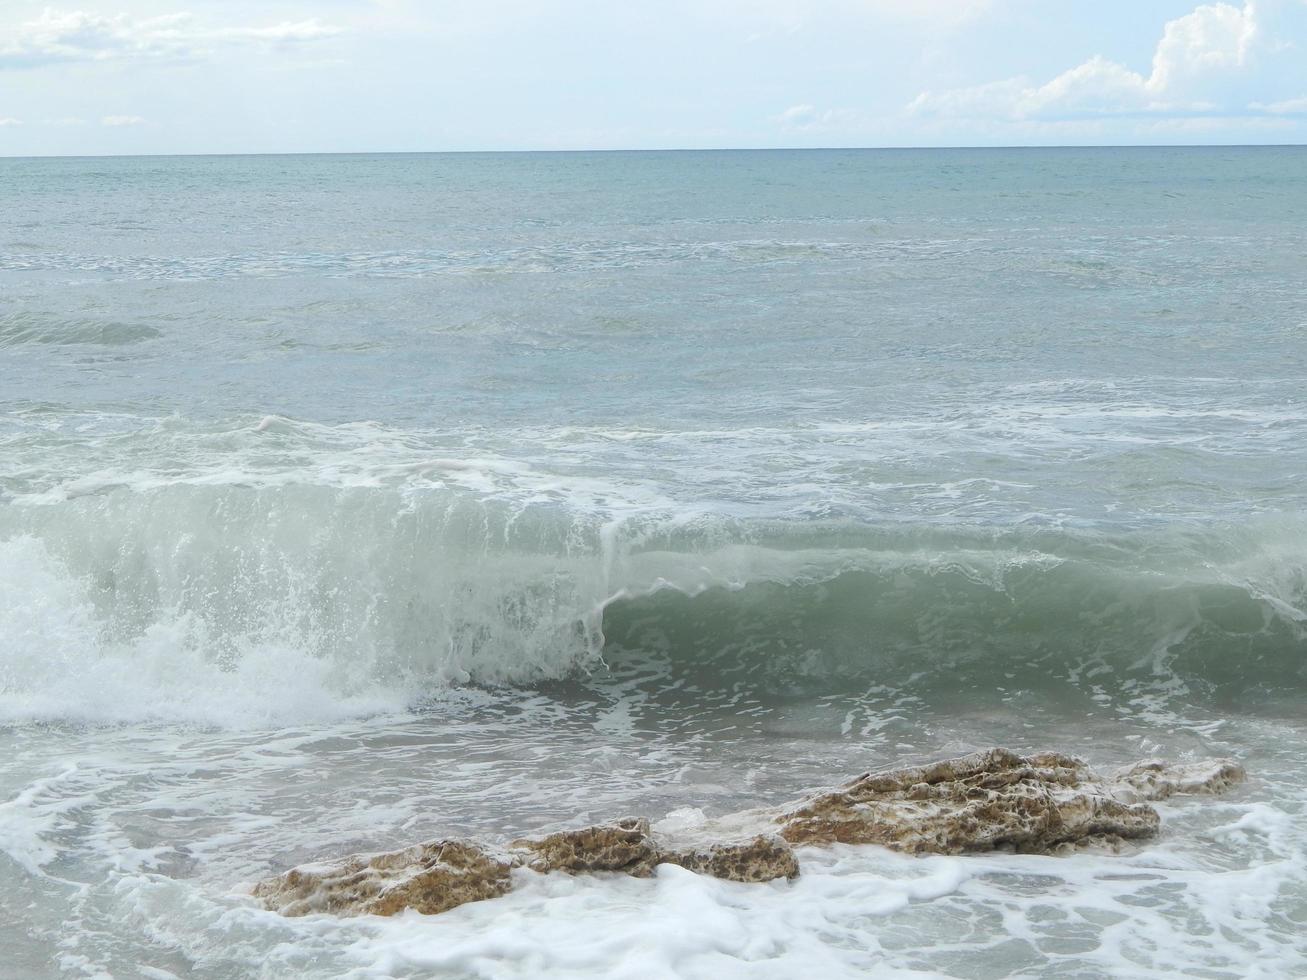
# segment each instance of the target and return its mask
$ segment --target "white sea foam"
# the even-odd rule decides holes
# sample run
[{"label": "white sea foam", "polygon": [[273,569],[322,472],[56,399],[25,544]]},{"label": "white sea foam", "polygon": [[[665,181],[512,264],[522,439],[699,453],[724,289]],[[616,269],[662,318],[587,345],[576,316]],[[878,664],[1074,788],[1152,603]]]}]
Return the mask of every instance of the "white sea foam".
[{"label": "white sea foam", "polygon": [[1304,884],[1300,867],[1282,861],[1222,869],[1175,845],[1114,859],[1093,853],[1064,858],[1018,856],[903,858],[873,848],[802,848],[803,875],[796,881],[747,886],[703,877],[664,865],[652,880],[517,873],[521,881],[510,895],[430,918],[408,913],[389,919],[342,920],[319,916],[289,921],[177,880],[138,872],[123,875],[116,890],[120,926],[143,931],[205,976],[234,971],[264,977],[554,977],[709,978],[713,977],[1054,975],[1160,977],[1200,974],[1284,979],[1307,967],[1307,942],[1269,924],[1292,907],[1284,899]]},{"label": "white sea foam", "polygon": [[229,659],[216,658],[210,628],[192,614],[165,615],[131,639],[108,639],[83,586],[34,539],[22,538],[0,543],[0,716],[9,722],[29,720],[65,720],[113,723],[149,719],[204,726],[262,727],[403,709],[413,692],[378,687],[367,677],[366,664],[356,671],[347,663],[327,660],[292,645],[253,642],[230,651]]}]

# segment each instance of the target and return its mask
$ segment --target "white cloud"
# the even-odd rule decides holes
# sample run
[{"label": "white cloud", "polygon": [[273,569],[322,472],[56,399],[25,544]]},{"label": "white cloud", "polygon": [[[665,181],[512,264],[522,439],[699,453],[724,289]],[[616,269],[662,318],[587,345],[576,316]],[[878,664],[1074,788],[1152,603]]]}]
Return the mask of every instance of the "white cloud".
[{"label": "white cloud", "polygon": [[1299,98],[1289,99],[1267,104],[1258,102],[1252,103],[1249,108],[1274,115],[1286,115],[1307,114],[1307,95]]},{"label": "white cloud", "polygon": [[1251,48],[1258,31],[1255,2],[1248,0],[1241,9],[1225,3],[1200,6],[1190,14],[1167,23],[1154,55],[1151,74],[1144,83],[1149,92],[1157,94],[1173,91],[1194,81],[1202,82],[1213,74],[1241,69],[1247,64]]},{"label": "white cloud", "polygon": [[196,24],[190,14],[179,13],[150,18],[132,18],[126,15],[107,16],[83,11],[59,11],[47,8],[39,17],[16,26],[0,44],[0,68],[33,68],[51,64],[123,60],[188,61],[202,56],[217,46],[237,44],[290,44],[317,41],[338,35],[340,29],[313,19],[261,27],[206,28]]},{"label": "white cloud", "polygon": [[1263,54],[1273,55],[1290,50],[1292,44],[1270,36],[1259,16],[1264,8],[1275,5],[1275,0],[1247,0],[1241,8],[1227,3],[1206,4],[1165,24],[1147,75],[1098,55],[1040,85],[1023,78],[1014,78],[968,88],[922,93],[907,106],[909,114],[948,117],[980,116],[1018,121],[1157,114],[1175,115],[1240,112],[1256,108],[1246,100],[1247,83],[1256,73]]},{"label": "white cloud", "polygon": [[277,43],[299,43],[315,41],[334,37],[342,33],[341,29],[321,22],[314,17],[303,21],[283,23],[265,27],[232,28],[214,31],[198,35],[201,39],[208,39],[224,41],[259,41]]},{"label": "white cloud", "polygon": [[23,125],[22,121],[18,119],[10,117],[0,117],[0,128],[10,127],[14,127]]},{"label": "white cloud", "polygon": [[131,115],[111,115],[101,118],[102,125],[109,127],[130,127],[144,124],[146,121],[143,117]]},{"label": "white cloud", "polygon": [[799,104],[790,107],[778,115],[777,121],[784,125],[795,126],[809,125],[817,119],[817,110],[811,104]]},{"label": "white cloud", "polygon": [[820,110],[809,104],[797,104],[783,111],[773,119],[788,130],[817,130],[855,126],[862,121],[861,114],[849,109],[832,109]]}]

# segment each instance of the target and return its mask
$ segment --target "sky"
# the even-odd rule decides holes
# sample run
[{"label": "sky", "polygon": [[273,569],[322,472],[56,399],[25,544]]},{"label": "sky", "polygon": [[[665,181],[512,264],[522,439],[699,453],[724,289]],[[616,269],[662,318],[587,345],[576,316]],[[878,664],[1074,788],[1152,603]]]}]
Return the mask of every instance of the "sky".
[{"label": "sky", "polygon": [[1190,0],[378,0],[77,0],[70,4],[0,0],[0,155],[409,151],[751,147],[1307,143],[1307,0],[1254,0],[1197,4]]}]

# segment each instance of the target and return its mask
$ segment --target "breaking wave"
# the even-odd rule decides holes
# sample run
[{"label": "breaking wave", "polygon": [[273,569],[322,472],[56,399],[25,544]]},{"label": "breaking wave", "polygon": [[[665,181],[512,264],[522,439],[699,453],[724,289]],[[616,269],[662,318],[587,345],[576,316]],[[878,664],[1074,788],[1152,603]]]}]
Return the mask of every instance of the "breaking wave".
[{"label": "breaking wave", "polygon": [[1307,531],[1298,520],[1267,518],[1240,526],[1160,526],[1129,533],[748,520],[687,512],[627,516],[571,511],[550,502],[529,506],[448,489],[417,494],[382,488],[163,485],[149,490],[118,488],[0,512],[0,718],[121,722],[146,718],[211,725],[259,726],[406,709],[452,685],[519,685],[600,676],[629,657],[658,654],[675,674],[693,675],[700,686],[744,685],[779,695],[900,681],[924,673],[1062,677],[1087,672],[1182,676],[1194,690],[1220,696],[1307,684]]}]

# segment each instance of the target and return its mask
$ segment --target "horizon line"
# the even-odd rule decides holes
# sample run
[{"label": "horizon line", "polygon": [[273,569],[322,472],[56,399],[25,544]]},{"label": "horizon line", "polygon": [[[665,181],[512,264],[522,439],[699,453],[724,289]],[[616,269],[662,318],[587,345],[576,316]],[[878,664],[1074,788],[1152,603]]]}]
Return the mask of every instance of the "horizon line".
[{"label": "horizon line", "polygon": [[1297,143],[1187,143],[1113,144],[1030,144],[833,146],[792,147],[760,147],[738,146],[704,147],[596,148],[476,149],[438,150],[355,150],[247,151],[124,153],[0,154],[0,160],[114,159],[245,157],[370,156],[491,155],[586,154],[803,152],[866,152],[1064,150],[1237,149],[1284,149],[1307,148],[1307,142]]}]

